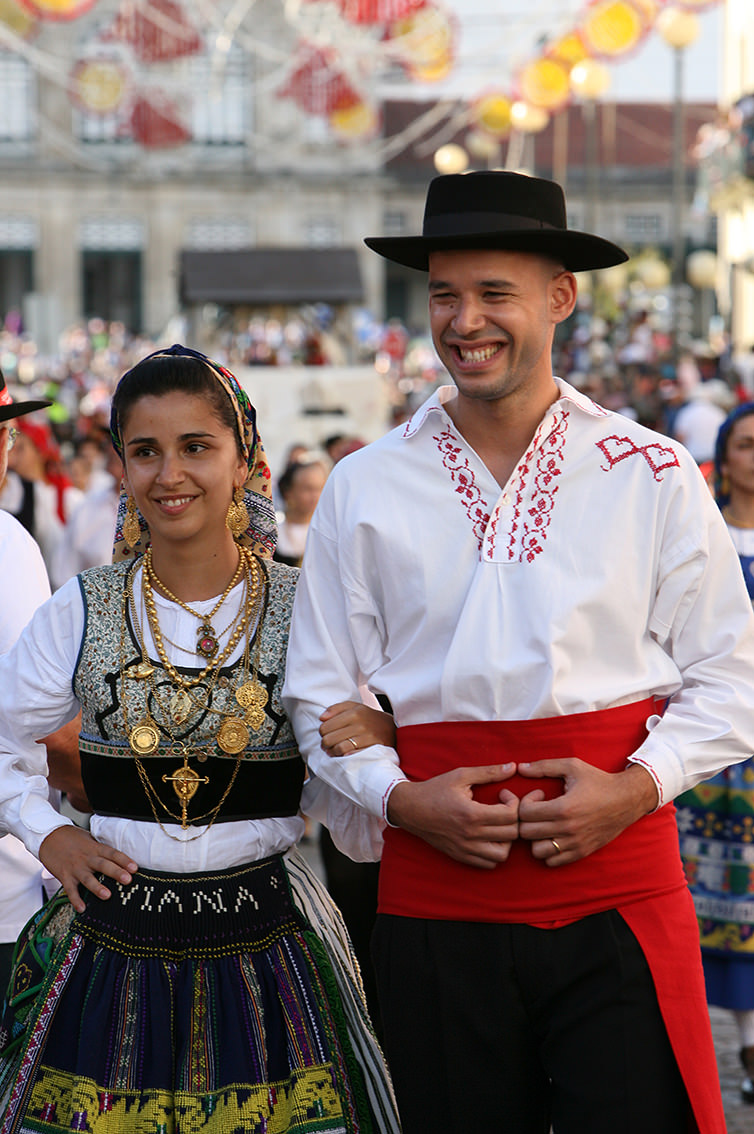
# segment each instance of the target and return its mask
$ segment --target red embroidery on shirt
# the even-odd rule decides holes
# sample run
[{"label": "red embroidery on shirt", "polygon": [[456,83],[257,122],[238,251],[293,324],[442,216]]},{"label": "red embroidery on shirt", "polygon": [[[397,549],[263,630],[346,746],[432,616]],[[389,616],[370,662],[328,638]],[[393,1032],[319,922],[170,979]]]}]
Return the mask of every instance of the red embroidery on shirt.
[{"label": "red embroidery on shirt", "polygon": [[456,493],[460,496],[473,527],[481,550],[487,525],[490,519],[490,510],[475,481],[474,473],[467,459],[462,456],[462,448],[454,434],[447,427],[439,436],[433,435],[443,457],[443,464],[450,472]]},{"label": "red embroidery on shirt", "polygon": [[[557,478],[561,477],[568,417],[568,410],[562,409],[555,412],[555,420],[547,437],[540,445],[539,430],[519,469],[513,518],[509,532],[508,561],[531,562],[542,552],[554,505],[555,496],[558,490]],[[524,497],[527,492],[527,481],[532,468],[528,506],[524,506]],[[494,553],[494,532],[490,550]]]},{"label": "red embroidery on shirt", "polygon": [[652,471],[654,479],[658,482],[662,480],[662,473],[670,467],[680,467],[678,457],[672,448],[664,446],[657,442],[652,442],[644,446],[637,446],[630,438],[612,435],[596,443],[598,448],[602,451],[608,462],[607,466],[601,465],[602,471],[609,471],[620,461],[637,454],[643,456]]}]

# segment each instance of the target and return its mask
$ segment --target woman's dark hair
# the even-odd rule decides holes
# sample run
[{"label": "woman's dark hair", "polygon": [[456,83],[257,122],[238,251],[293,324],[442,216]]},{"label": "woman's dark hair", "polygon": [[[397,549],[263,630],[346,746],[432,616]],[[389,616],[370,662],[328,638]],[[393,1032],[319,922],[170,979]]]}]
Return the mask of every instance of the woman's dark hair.
[{"label": "woman's dark hair", "polygon": [[727,458],[727,449],[731,432],[735,424],[743,418],[754,414],[754,402],[749,401],[738,405],[722,423],[717,434],[714,457],[714,493],[716,501],[721,508],[725,507],[729,502],[730,494],[726,486],[722,467]]},{"label": "woman's dark hair", "polygon": [[210,368],[202,360],[186,355],[159,355],[150,357],[137,364],[123,376],[113,396],[112,407],[121,437],[133,406],[144,396],[160,397],[175,392],[206,398],[211,405],[219,421],[231,431],[236,439],[239,454],[243,455],[236,414],[229,398]]},{"label": "woman's dark hair", "polygon": [[316,459],[304,460],[306,461],[294,462],[288,465],[278,479],[278,483],[277,487],[281,497],[285,499],[293,486],[298,473],[303,470],[314,467],[320,467],[326,472],[326,468],[322,460]]}]

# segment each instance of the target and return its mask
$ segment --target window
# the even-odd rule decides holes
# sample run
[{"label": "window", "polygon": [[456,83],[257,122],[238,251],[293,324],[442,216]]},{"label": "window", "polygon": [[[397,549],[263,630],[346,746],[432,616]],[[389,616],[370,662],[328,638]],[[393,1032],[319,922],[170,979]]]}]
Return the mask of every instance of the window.
[{"label": "window", "polygon": [[248,96],[251,86],[249,58],[236,44],[226,52],[217,52],[187,60],[188,87],[193,97],[191,123],[194,142],[207,145],[240,145],[244,143],[250,127],[251,109]]},{"label": "window", "polygon": [[137,218],[123,218],[94,215],[82,220],[79,225],[78,238],[79,247],[89,250],[139,250],[145,245],[145,234],[143,222]]},{"label": "window", "polygon": [[630,243],[651,243],[661,241],[664,234],[664,227],[661,216],[657,214],[627,214],[624,219],[624,231],[626,241]]},{"label": "window", "polygon": [[0,121],[0,142],[11,141],[28,141],[33,137],[34,127],[34,110],[35,84],[32,68],[26,60],[8,51],[0,50],[0,101],[3,111]]},{"label": "window", "polygon": [[[194,143],[206,146],[242,146],[251,130],[251,109],[250,92],[252,88],[249,56],[239,47],[233,44],[227,52],[210,52],[165,64],[159,89],[155,88],[153,100],[157,108],[186,127]],[[74,133],[81,141],[91,144],[133,143],[129,99],[113,114],[99,115],[82,110],[74,110]]]},{"label": "window", "polygon": [[389,237],[398,237],[405,234],[407,225],[407,218],[405,212],[394,210],[386,210],[383,216],[383,235]]},{"label": "window", "polygon": [[325,214],[310,216],[305,223],[304,234],[305,244],[310,247],[334,247],[341,244],[341,231],[339,223],[335,217]]},{"label": "window", "polygon": [[194,218],[188,223],[184,247],[190,250],[203,251],[239,250],[250,247],[253,241],[250,227],[244,220],[227,218]]}]

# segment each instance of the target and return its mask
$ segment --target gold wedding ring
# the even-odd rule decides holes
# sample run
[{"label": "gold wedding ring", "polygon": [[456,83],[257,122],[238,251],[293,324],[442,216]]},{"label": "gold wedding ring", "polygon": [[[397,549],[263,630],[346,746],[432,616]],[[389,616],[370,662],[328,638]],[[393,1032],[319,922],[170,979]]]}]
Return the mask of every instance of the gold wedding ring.
[{"label": "gold wedding ring", "polygon": [[359,747],[358,743],[352,738],[350,737],[346,739],[350,740],[349,741],[353,746],[356,751]]},{"label": "gold wedding ring", "polygon": [[561,847],[560,846],[557,841],[553,838],[549,839],[553,845],[558,853],[562,853]]}]

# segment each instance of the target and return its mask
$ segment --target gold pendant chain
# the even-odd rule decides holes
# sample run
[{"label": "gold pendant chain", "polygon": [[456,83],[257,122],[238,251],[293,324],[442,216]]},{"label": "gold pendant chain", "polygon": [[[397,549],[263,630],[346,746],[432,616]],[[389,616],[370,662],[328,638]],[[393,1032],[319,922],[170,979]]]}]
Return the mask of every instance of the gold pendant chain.
[{"label": "gold pendant chain", "polygon": [[239,560],[233,576],[213,608],[206,616],[196,611],[188,604],[181,600],[159,579],[152,565],[152,549],[149,545],[144,553],[143,576],[146,578],[150,594],[154,586],[158,587],[165,596],[199,620],[200,626],[197,632],[198,641],[194,651],[212,660],[218,652],[220,635],[216,633],[212,625],[212,619],[222,605],[248,565],[248,561],[244,565],[244,557],[239,548]]},{"label": "gold pendant chain", "polygon": [[[176,685],[188,689],[201,683],[213,668],[220,669],[232,653],[248,626],[251,609],[255,606],[259,590],[259,574],[261,569],[253,555],[246,548],[240,549],[242,568],[247,571],[250,578],[250,590],[247,607],[224,648],[218,656],[212,656],[197,678],[190,679],[182,677],[168,658],[161,631],[150,577],[145,563],[142,572],[142,595],[151,632],[160,660]],[[149,548],[143,557],[146,559]],[[185,604],[179,602],[183,608]]]},{"label": "gold pendant chain", "polygon": [[[189,708],[177,723],[181,723],[200,709],[225,717],[216,738],[219,748],[237,756],[233,773],[218,803],[206,813],[191,818],[193,823],[210,819],[203,831],[187,840],[177,839],[163,826],[155,806],[155,802],[185,830],[189,827],[188,806],[200,784],[209,782],[209,777],[200,776],[188,763],[191,753],[185,743],[177,741],[168,723],[169,717],[157,688],[154,668],[149,662],[137,613],[133,584],[135,569],[129,571],[124,594],[121,631],[121,699],[124,727],[140,778],[155,820],[162,831],[175,842],[192,841],[205,833],[215,821],[237,778],[243,752],[249,741],[248,721],[256,730],[263,722],[268,693],[258,682],[257,673],[260,654],[265,585],[262,589],[262,601],[258,602],[260,573],[265,581],[264,573],[251,553],[242,548],[241,569],[244,575],[243,617],[233,638],[219,658],[210,661],[198,679],[184,679],[167,658],[149,582],[144,586],[145,574],[142,570],[142,596],[151,632],[163,665],[178,688],[170,703],[179,698],[188,700]],[[141,654],[141,662],[128,674],[137,680],[147,680],[164,719],[163,727],[173,745],[183,753],[183,764],[172,776],[162,775],[163,782],[171,783],[180,803],[181,815],[172,812],[159,796],[150,781],[140,756],[152,754],[159,746],[159,728],[146,707],[146,719],[129,730],[124,684],[126,675],[125,665],[126,613],[130,603],[134,628]],[[222,665],[245,631],[246,637],[242,670],[242,683],[235,691],[236,701],[245,712],[245,720],[210,706],[209,701]],[[192,693],[211,669],[213,673],[205,700],[197,704]],[[255,623],[257,642],[249,682],[250,644],[250,627]],[[154,619],[150,618],[148,594],[152,601]]]},{"label": "gold pendant chain", "polygon": [[206,616],[196,611],[189,605],[175,596],[159,578],[154,570],[152,563],[152,549],[150,544],[143,555],[143,568],[152,583],[157,585],[166,597],[201,621],[210,621],[218,611],[228,596],[230,592],[239,580],[244,569],[244,557],[239,547],[239,560],[233,576],[213,608]]}]

